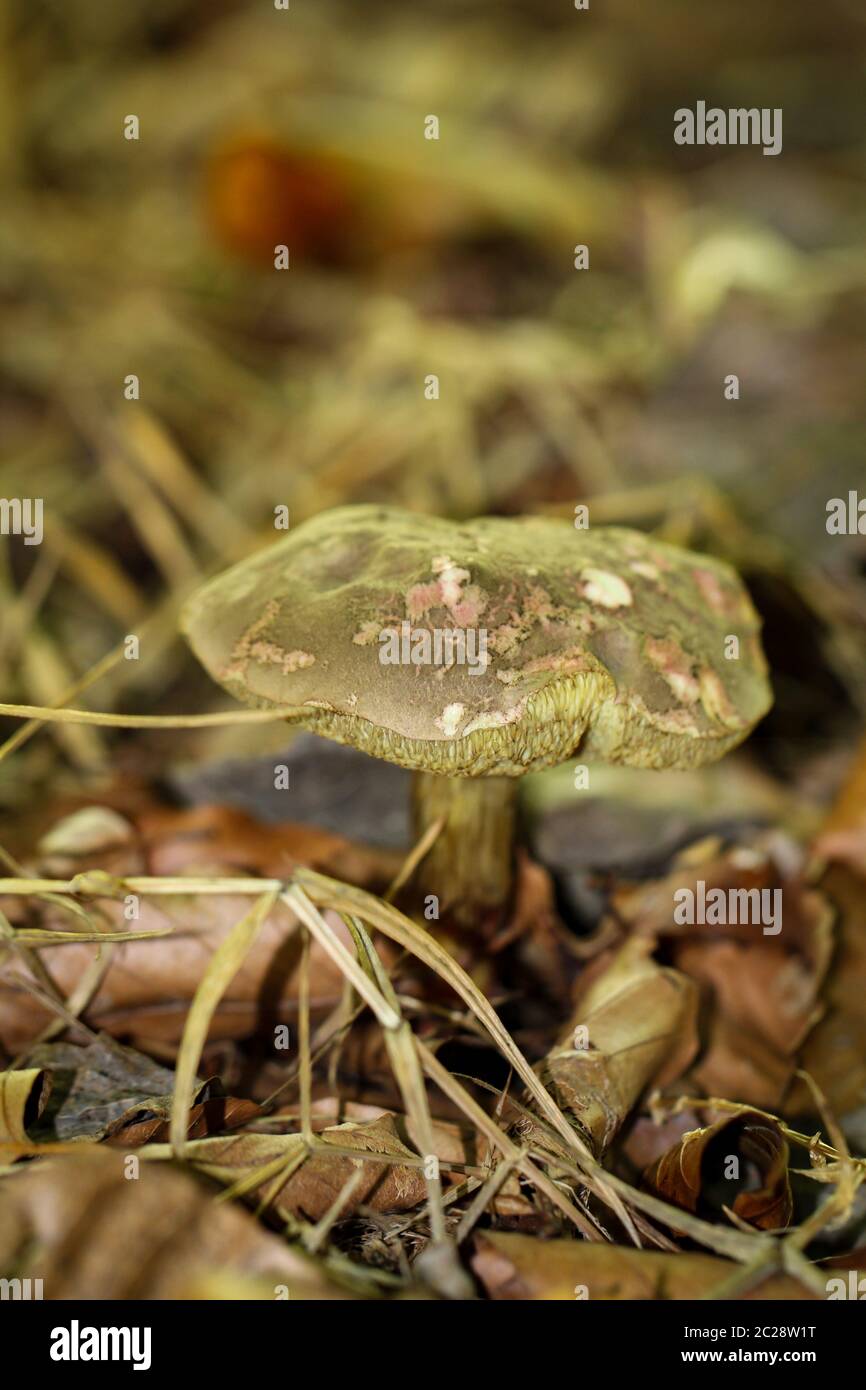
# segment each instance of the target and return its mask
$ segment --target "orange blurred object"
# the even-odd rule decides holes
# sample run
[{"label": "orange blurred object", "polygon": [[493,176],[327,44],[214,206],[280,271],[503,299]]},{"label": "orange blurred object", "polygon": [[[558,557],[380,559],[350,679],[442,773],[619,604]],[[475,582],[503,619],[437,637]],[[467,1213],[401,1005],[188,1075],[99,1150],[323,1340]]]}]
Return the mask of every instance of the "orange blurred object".
[{"label": "orange blurred object", "polygon": [[267,136],[244,136],[219,146],[206,170],[205,197],[208,222],[225,249],[256,264],[273,263],[276,246],[286,245],[291,255],[329,265],[349,265],[358,259],[358,247],[366,235],[365,194],[357,170],[340,158],[319,152],[299,152]]}]

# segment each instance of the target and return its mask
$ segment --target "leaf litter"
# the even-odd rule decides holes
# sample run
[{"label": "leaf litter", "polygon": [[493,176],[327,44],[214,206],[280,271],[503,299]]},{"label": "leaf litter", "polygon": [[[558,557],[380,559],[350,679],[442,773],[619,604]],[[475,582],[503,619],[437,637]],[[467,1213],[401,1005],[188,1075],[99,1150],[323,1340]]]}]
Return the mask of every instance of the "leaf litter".
[{"label": "leaf litter", "polygon": [[[13,496],[23,466],[54,507],[38,559],[4,537],[0,578],[4,737],[0,762],[0,1276],[41,1276],[52,1297],[313,1298],[811,1298],[825,1296],[830,1272],[863,1268],[862,1181],[866,1168],[866,754],[853,748],[866,708],[866,618],[861,541],[814,539],[815,477],[845,496],[856,440],[839,407],[859,398],[863,350],[851,307],[862,288],[862,214],[846,192],[847,150],[828,176],[805,162],[774,203],[749,179],[722,193],[712,166],[687,194],[664,149],[643,181],[617,154],[634,136],[626,75],[642,62],[646,101],[662,110],[696,60],[711,73],[740,58],[740,32],[690,17],[673,53],[627,4],[642,51],[629,50],[614,24],[593,49],[520,17],[498,78],[459,24],[424,32],[425,63],[385,82],[378,46],[329,1],[318,7],[287,71],[260,16],[245,12],[164,30],[172,61],[154,55],[133,15],[119,12],[104,52],[61,16],[26,21],[3,62],[22,75],[21,149],[2,143],[10,187],[0,385],[13,458],[0,460],[0,492]],[[571,766],[526,782],[530,851],[518,848],[510,907],[479,937],[425,917],[412,874],[431,844],[406,845],[405,784],[287,732],[269,712],[223,714],[175,641],[177,611],[198,581],[272,537],[275,478],[295,521],[335,505],[382,502],[459,521],[477,514],[567,516],[586,498],[599,524],[629,526],[737,565],[760,609],[778,700],[755,738],[712,775],[593,776],[593,797],[573,794]],[[458,140],[447,178],[417,181],[417,150],[400,134],[408,89],[437,101],[445,81]],[[705,891],[785,895],[785,930],[777,936],[732,920],[676,921],[672,901]],[[130,82],[153,110],[150,177],[129,190],[109,112],[127,107]],[[575,212],[609,258],[586,295],[564,284],[551,259],[572,236]],[[735,334],[763,405],[732,428],[716,386]],[[290,215],[305,276],[290,302],[274,295],[260,258]],[[853,19],[830,29],[795,5],[801,56],[854,48]],[[828,138],[826,111],[857,110],[852,93],[810,68],[816,98],[803,122]],[[149,390],[134,411],[116,407],[117,362],[134,356]],[[455,383],[432,411],[417,409],[417,382],[444,360]],[[227,57],[244,51],[270,130],[246,130],[251,92]],[[278,760],[300,784],[288,824],[271,773]],[[237,187],[259,178],[258,217],[238,221]],[[558,75],[541,102],[526,48]],[[388,20],[405,48],[419,41],[409,15]],[[357,244],[320,219],[348,208]],[[140,637],[142,661],[124,660],[128,632]],[[94,102],[68,98],[86,80]]]}]

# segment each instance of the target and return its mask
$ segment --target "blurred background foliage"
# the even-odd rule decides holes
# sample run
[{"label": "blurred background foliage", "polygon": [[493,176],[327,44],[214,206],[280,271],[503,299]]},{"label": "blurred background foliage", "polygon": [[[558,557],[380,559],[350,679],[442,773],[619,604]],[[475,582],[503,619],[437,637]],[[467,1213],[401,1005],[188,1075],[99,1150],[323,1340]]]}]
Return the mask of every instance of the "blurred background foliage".
[{"label": "blurred background foliage", "polygon": [[[70,689],[130,632],[142,632],[142,661],[120,661],[72,702],[134,710],[204,709],[220,699],[173,638],[176,604],[194,582],[273,538],[274,506],[288,505],[293,522],[343,501],[383,501],[435,514],[562,512],[589,501],[593,521],[629,523],[730,558],[742,568],[765,617],[778,706],[754,744],[763,768],[820,801],[830,794],[866,704],[866,538],[827,536],[826,501],[864,484],[862,399],[866,372],[866,11],[858,0],[699,0],[605,0],[580,13],[564,0],[443,0],[418,12],[383,0],[294,0],[286,13],[264,0],[158,0],[135,6],[100,0],[0,0],[0,160],[4,213],[0,229],[0,496],[43,497],[47,519],[41,548],[4,540],[1,571],[3,699],[48,702]],[[0,765],[0,798],[16,806],[60,766],[71,781],[101,776],[111,750],[122,766],[155,768],[183,751],[238,752],[286,741],[280,731],[149,738],[61,727]],[[676,147],[672,113],[696,103],[784,108],[784,153],[772,159],[753,147]],[[291,270],[274,270],[274,244],[290,246]],[[140,377],[141,401],[124,400],[124,377]],[[724,399],[726,374],[739,374],[741,400]],[[573,269],[577,243],[589,245],[590,270]],[[126,115],[139,116],[140,140],[123,139]],[[439,118],[440,140],[424,140],[425,116]],[[424,399],[428,374],[440,378],[440,399]]]}]

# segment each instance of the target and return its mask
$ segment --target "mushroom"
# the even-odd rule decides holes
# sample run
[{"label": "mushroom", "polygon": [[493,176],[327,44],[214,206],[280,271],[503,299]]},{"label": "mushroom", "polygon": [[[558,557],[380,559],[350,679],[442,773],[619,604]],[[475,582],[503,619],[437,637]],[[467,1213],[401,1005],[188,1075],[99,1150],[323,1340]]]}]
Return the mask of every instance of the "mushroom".
[{"label": "mushroom", "polygon": [[211,581],[188,601],[181,620],[188,641],[208,672],[241,702],[260,708],[293,706],[293,723],[414,771],[414,815],[419,834],[440,816],[445,826],[419,870],[421,886],[465,918],[504,904],[511,886],[516,778],[575,757],[647,768],[691,768],[716,760],[743,740],[772,704],[757,615],[739,578],[728,565],[617,527],[578,529],[560,520],[531,517],[454,522],[372,504],[327,510]]}]

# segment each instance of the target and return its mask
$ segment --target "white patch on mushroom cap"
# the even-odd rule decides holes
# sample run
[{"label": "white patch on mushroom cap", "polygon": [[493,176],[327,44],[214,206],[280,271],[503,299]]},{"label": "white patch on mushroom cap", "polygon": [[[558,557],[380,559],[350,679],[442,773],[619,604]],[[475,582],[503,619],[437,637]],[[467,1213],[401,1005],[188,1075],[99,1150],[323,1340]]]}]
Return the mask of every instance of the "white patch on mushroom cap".
[{"label": "white patch on mushroom cap", "polygon": [[584,585],[583,594],[589,601],[610,609],[631,606],[633,601],[631,591],[627,583],[618,576],[608,571],[588,566],[580,573]]},{"label": "white patch on mushroom cap", "polygon": [[657,566],[651,562],[647,561],[635,561],[630,564],[630,569],[642,577],[654,582],[660,578],[660,572]]},{"label": "white patch on mushroom cap", "polygon": [[526,697],[507,711],[496,711],[476,716],[463,730],[464,737],[478,730],[502,727],[519,721],[523,715],[527,702]]},{"label": "white patch on mushroom cap", "polygon": [[461,602],[463,585],[469,581],[471,576],[469,571],[457,565],[447,556],[438,556],[433,558],[431,564],[432,572],[438,576],[441,599],[445,606],[451,609]]},{"label": "white patch on mushroom cap", "polygon": [[703,668],[699,674],[701,703],[708,716],[729,728],[737,728],[740,724],[740,719],[717,673],[709,668]]},{"label": "white patch on mushroom cap", "polygon": [[686,704],[693,704],[701,697],[701,686],[699,680],[692,674],[692,662],[678,642],[672,638],[648,638],[645,644],[645,650],[649,660],[665,681],[678,700]]},{"label": "white patch on mushroom cap", "polygon": [[448,737],[455,737],[464,713],[464,706],[460,703],[453,703],[445,707],[442,714],[435,719],[434,724]]},{"label": "white patch on mushroom cap", "polygon": [[291,651],[284,650],[277,643],[261,640],[252,643],[249,649],[250,658],[262,665],[269,665],[278,667],[284,675],[289,675],[299,670],[315,665],[316,657],[311,653],[296,649]]},{"label": "white patch on mushroom cap", "polygon": [[382,623],[378,620],[372,619],[363,623],[359,629],[353,635],[352,640],[355,645],[368,645],[377,641],[382,631]]}]

